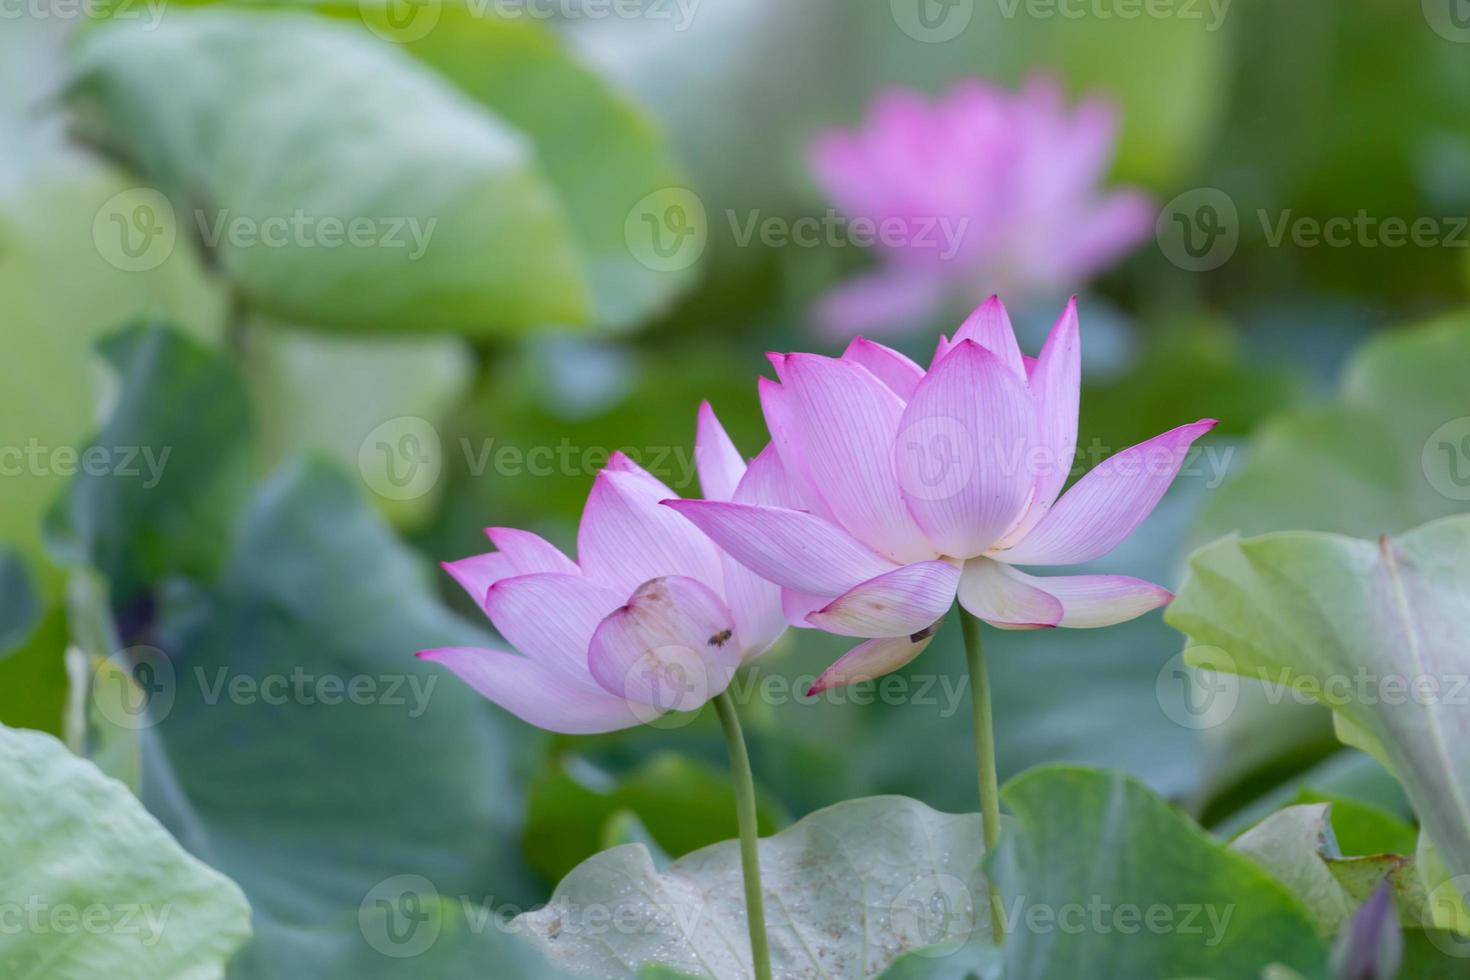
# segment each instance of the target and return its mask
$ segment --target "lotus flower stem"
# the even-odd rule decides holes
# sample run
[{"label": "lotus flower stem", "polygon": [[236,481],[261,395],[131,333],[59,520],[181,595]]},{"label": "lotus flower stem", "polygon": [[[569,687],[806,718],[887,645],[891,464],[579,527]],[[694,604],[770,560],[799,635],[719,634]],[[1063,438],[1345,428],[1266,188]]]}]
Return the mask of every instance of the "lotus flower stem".
[{"label": "lotus flower stem", "polygon": [[763,895],[759,868],[757,811],[752,771],[741,727],[733,700],[727,689],[713,699],[726,739],[736,797],[743,879],[750,941],[756,980],[771,980],[772,972],[763,906]]},{"label": "lotus flower stem", "polygon": [[[960,607],[959,612],[971,683],[979,792],[985,853],[992,854],[999,836],[1000,822],[998,782],[990,689],[980,636],[980,620]],[[993,941],[998,945],[1003,942],[1005,930],[1002,899],[991,877],[987,875]]]}]

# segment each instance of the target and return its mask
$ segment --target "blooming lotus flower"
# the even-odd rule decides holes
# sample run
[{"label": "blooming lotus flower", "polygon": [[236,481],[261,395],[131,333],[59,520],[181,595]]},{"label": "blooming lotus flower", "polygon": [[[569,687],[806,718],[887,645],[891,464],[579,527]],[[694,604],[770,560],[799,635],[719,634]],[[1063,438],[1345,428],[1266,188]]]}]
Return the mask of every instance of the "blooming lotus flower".
[{"label": "blooming lotus flower", "polygon": [[[675,495],[667,486],[619,452],[597,476],[578,527],[576,562],[539,536],[513,527],[486,529],[497,550],[443,565],[479,605],[515,652],[462,646],[422,651],[419,657],[445,665],[475,690],[532,725],[568,734],[600,733],[647,723],[668,710],[694,710],[725,689],[738,666],[767,649],[784,629],[778,590],[720,552],[703,533],[660,502]],[[700,410],[695,460],[702,489],[712,498],[749,506],[789,502],[779,458],[769,447],[747,467],[707,403]]]},{"label": "blooming lotus flower", "polygon": [[876,99],[865,127],[854,131],[828,130],[813,140],[810,162],[825,195],[850,219],[865,218],[881,230],[885,221],[903,229],[903,234],[876,237],[884,259],[879,270],[841,285],[819,304],[815,314],[820,330],[834,336],[893,331],[932,320],[951,295],[970,306],[993,291],[1034,298],[1071,292],[1149,236],[1156,212],[1147,194],[1131,188],[1105,193],[1098,188],[1112,163],[1118,126],[1114,106],[1105,99],[1091,98],[1069,111],[1056,81],[1037,77],[1015,93],[978,80],[963,81],[934,103],[914,91],[891,89]]},{"label": "blooming lotus flower", "polygon": [[1080,380],[1079,335],[1075,301],[1069,303],[1035,359],[1022,355],[1004,306],[994,296],[969,316],[952,341],[942,337],[928,372],[902,354],[860,337],[837,359],[808,354],[771,355],[780,383],[761,378],[762,410],[797,504],[668,500],[666,505],[689,518],[735,559],[782,589],[783,607],[792,623],[869,639],[827,669],[813,691],[881,675],[908,663],[927,646],[935,628],[955,599],[974,616],[1000,628],[1099,627],[1126,621],[1169,601],[1171,594],[1157,585],[1128,576],[1095,574],[1037,577],[1016,567],[1070,565],[1101,557],[1125,539],[1152,510],[1176,476],[1192,443],[1216,424],[1210,418],[1176,428],[1105,459],[1060,496],[1075,454]]}]

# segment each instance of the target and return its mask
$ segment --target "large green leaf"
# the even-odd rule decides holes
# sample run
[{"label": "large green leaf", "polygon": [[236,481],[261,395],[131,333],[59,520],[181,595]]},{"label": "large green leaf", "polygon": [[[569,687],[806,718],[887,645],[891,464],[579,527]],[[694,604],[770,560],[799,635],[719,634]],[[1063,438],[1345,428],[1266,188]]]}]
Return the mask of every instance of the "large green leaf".
[{"label": "large green leaf", "polygon": [[1327,954],[1308,913],[1290,892],[1252,861],[1232,852],[1137,781],[1122,774],[1050,765],[1029,772],[1002,788],[1002,802],[1016,818],[985,865],[1000,887],[1007,908],[1006,977],[1028,980],[1067,980],[1084,976],[1257,978],[1270,963],[1285,965],[1306,976],[1318,976]]},{"label": "large green leaf", "polygon": [[[942,814],[901,796],[851,800],[813,814],[759,844],[773,969],[778,976],[873,977],[904,951],[948,942],[950,949],[990,930],[984,907],[985,886],[978,870],[981,849],[978,817]],[[746,978],[751,970],[737,842],[729,841],[689,854],[659,873],[643,845],[623,845],[590,858],[564,879],[545,908],[519,917],[513,924],[556,963],[581,975],[615,975],[656,963],[695,977]]]},{"label": "large green leaf", "polygon": [[1189,660],[1199,667],[1257,678],[1282,691],[1302,690],[1332,708],[1343,740],[1373,753],[1399,777],[1420,820],[1454,875],[1470,874],[1470,744],[1463,736],[1470,717],[1461,689],[1470,673],[1470,562],[1470,517],[1451,517],[1376,543],[1316,532],[1285,532],[1248,539],[1226,538],[1199,551],[1190,560],[1190,574],[1167,615],[1168,622],[1191,637]]},{"label": "large green leaf", "polygon": [[[152,211],[174,210],[191,237],[203,241],[247,306],[291,322],[362,329],[510,332],[546,322],[583,323],[590,313],[585,274],[563,204],[543,175],[530,142],[400,50],[359,30],[304,12],[172,8],[157,26],[117,18],[86,33],[74,55],[68,98],[81,130],[167,195]],[[150,214],[135,214],[142,235]]]},{"label": "large green leaf", "polygon": [[0,727],[0,880],[4,880],[9,924],[0,934],[0,973],[9,978],[152,980],[162,977],[197,980],[223,976],[225,962],[250,934],[250,908],[233,882],[187,854],[122,786],[72,754],[55,738],[41,733]]}]

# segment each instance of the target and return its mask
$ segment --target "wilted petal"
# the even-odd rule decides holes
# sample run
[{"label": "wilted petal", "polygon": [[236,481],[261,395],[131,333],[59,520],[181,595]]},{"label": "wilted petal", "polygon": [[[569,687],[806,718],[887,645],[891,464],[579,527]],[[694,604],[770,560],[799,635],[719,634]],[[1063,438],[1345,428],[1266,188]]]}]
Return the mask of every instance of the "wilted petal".
[{"label": "wilted petal", "polygon": [[959,566],[943,561],[930,561],[903,566],[856,586],[819,611],[808,616],[808,622],[831,633],[861,637],[908,637],[942,618],[953,603],[961,572]]},{"label": "wilted petal", "polygon": [[1004,365],[1023,380],[1026,375],[1021,352],[1015,336],[1012,322],[1004,305],[996,295],[992,295],[971,313],[953,338],[952,346],[969,339],[989,351]]},{"label": "wilted petal", "polygon": [[876,678],[901,668],[921,654],[931,642],[937,623],[911,636],[872,639],[854,648],[826,669],[807,693],[811,697],[826,690]]},{"label": "wilted petal", "polygon": [[787,356],[778,371],[796,406],[791,418],[797,447],[813,481],[839,523],[865,545],[897,562],[909,562],[937,556],[904,505],[894,467],[893,446],[905,404],[866,368],[847,362],[803,353]]},{"label": "wilted petal", "polygon": [[772,583],[804,593],[834,597],[861,583],[896,566],[871,551],[841,528],[812,514],[784,508],[710,501],[671,499],[665,505],[679,512],[740,563]]},{"label": "wilted petal", "polygon": [[639,588],[625,605],[615,610],[597,627],[589,647],[588,662],[592,675],[609,694],[661,711],[692,711],[726,688],[740,662],[739,646],[734,636],[734,621],[722,600],[706,586],[693,579],[675,576],[649,581]]},{"label": "wilted petal", "polygon": [[695,452],[695,462],[703,495],[706,499],[730,500],[747,467],[744,460],[716,416],[708,401],[703,401],[699,407]]},{"label": "wilted petal", "polygon": [[1025,382],[986,349],[968,340],[960,342],[923,380],[904,412],[893,451],[904,502],[935,548],[942,554],[962,558],[984,553],[1018,520],[1031,494],[1032,479],[1027,459],[1035,438],[1036,412]]},{"label": "wilted petal", "polygon": [[1063,605],[1063,615],[1057,626],[1072,628],[1090,628],[1108,626],[1131,620],[1172,600],[1172,593],[1160,586],[1130,576],[1101,574],[1038,577],[1031,576],[1007,566],[1004,570],[1011,578],[1041,590],[1054,597]]},{"label": "wilted petal", "polygon": [[625,595],[594,584],[582,576],[541,573],[503,579],[490,588],[485,599],[485,609],[495,627],[510,644],[530,659],[582,686],[595,687],[586,666],[586,652],[594,630],[604,617],[623,602]]},{"label": "wilted petal", "polygon": [[598,734],[635,726],[643,722],[624,701],[601,690],[569,684],[560,674],[526,658],[499,651],[477,648],[454,647],[421,651],[418,655],[422,660],[443,664],[480,694],[528,723],[543,729],[564,734]]},{"label": "wilted petal", "polygon": [[648,580],[671,574],[689,576],[719,588],[721,577],[718,553],[701,532],[668,508],[659,506],[662,500],[676,496],[665,484],[638,468],[621,454],[615,454],[614,461],[598,475],[586,504],[578,532],[578,556],[585,575],[625,596]]},{"label": "wilted petal", "polygon": [[1122,541],[1147,517],[1177,475],[1193,442],[1217,423],[1208,419],[1179,427],[1114,455],[1095,467],[1063,495],[1023,540],[996,556],[1008,563],[1045,565],[1081,563],[1102,556]]},{"label": "wilted petal", "polygon": [[1005,628],[1041,628],[1058,626],[1064,615],[1064,607],[1059,599],[1029,583],[1005,565],[985,558],[973,558],[965,563],[957,591],[960,604],[972,614],[991,624]]},{"label": "wilted petal", "polygon": [[841,359],[859,364],[866,368],[905,402],[910,398],[925,374],[924,370],[905,355],[882,344],[858,336],[848,345]]}]

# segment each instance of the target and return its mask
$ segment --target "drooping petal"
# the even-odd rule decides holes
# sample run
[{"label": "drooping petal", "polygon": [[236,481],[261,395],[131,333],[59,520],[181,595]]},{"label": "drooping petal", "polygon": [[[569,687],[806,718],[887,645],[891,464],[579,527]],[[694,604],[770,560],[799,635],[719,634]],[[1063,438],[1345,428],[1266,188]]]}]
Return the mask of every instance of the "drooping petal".
[{"label": "drooping petal", "polygon": [[578,532],[578,556],[585,574],[598,583],[626,595],[648,580],[672,574],[692,577],[718,589],[722,583],[718,553],[702,533],[670,509],[660,506],[660,501],[676,496],[665,484],[636,467],[618,453],[613,460],[598,476],[588,497]]},{"label": "drooping petal", "polygon": [[1009,577],[1044,591],[1062,603],[1063,615],[1057,626],[1069,628],[1090,628],[1108,626],[1128,621],[1172,601],[1172,592],[1160,586],[1130,576],[1102,574],[1038,577],[1028,575],[1005,565],[1004,570]]},{"label": "drooping petal", "polygon": [[1012,574],[1013,570],[1002,564],[985,558],[973,558],[966,562],[959,583],[957,593],[960,604],[972,614],[991,624],[1005,628],[1041,628],[1058,626],[1065,613],[1061,600]]},{"label": "drooping petal", "polygon": [[905,405],[893,392],[864,367],[849,362],[807,354],[796,354],[786,357],[782,379],[797,407],[792,416],[795,440],[811,476],[839,523],[860,541],[894,561],[903,563],[937,557],[903,503],[894,466],[893,447]]},{"label": "drooping petal", "polygon": [[495,627],[508,642],[527,657],[582,686],[595,687],[586,666],[587,647],[594,631],[603,618],[624,601],[626,594],[597,585],[581,576],[541,573],[503,579],[488,590],[484,608]]},{"label": "drooping petal", "polygon": [[1067,479],[1074,461],[1076,452],[1080,387],[1080,340],[1075,296],[1051,329],[1031,374],[1031,390],[1036,405],[1038,420],[1035,490],[1031,504],[1019,524],[1007,533],[1003,546],[1021,540],[1051,508]]},{"label": "drooping petal", "polygon": [[684,516],[739,562],[768,581],[799,592],[834,597],[860,583],[894,568],[894,564],[874,553],[841,528],[814,515],[786,508],[710,501],[671,499],[665,505]]},{"label": "drooping petal", "polygon": [[1030,451],[1035,439],[1036,412],[1025,383],[986,349],[966,339],[924,378],[904,412],[893,450],[895,466],[906,506],[940,554],[963,558],[981,554],[1018,520],[1031,494]]},{"label": "drooping petal", "polygon": [[842,359],[859,364],[866,368],[905,402],[910,398],[925,374],[924,370],[905,355],[882,344],[860,337],[853,339],[842,355]]},{"label": "drooping petal", "polygon": [[588,650],[588,664],[593,677],[610,694],[660,711],[693,711],[724,690],[741,661],[733,620],[723,601],[705,585],[691,578],[673,576],[645,582],[625,604],[608,615],[595,631]]},{"label": "drooping petal", "polygon": [[1085,475],[1055,503],[1023,540],[995,556],[1008,563],[1044,565],[1084,563],[1105,554],[1127,537],[1152,511],[1181,468],[1192,442],[1215,426],[1216,420],[1206,419],[1177,428],[1111,456]]},{"label": "drooping petal", "polygon": [[808,691],[809,697],[830,689],[877,678],[905,666],[925,650],[932,640],[937,623],[911,636],[872,639],[854,648],[827,668]]},{"label": "drooping petal", "polygon": [[706,499],[729,500],[733,498],[735,489],[746,470],[745,461],[720,423],[708,401],[703,401],[699,407],[695,452],[695,462],[703,495]]},{"label": "drooping petal", "polygon": [[824,608],[808,616],[808,622],[831,633],[860,637],[908,637],[942,618],[953,603],[961,573],[960,566],[944,561],[929,561],[904,566],[863,583],[845,593]]},{"label": "drooping petal", "polygon": [[989,351],[1004,365],[1018,376],[1024,379],[1026,375],[1021,353],[1008,312],[998,296],[992,295],[971,313],[954,336],[951,347],[969,339]]},{"label": "drooping petal", "polygon": [[509,559],[518,575],[541,573],[580,574],[580,569],[556,547],[535,533],[516,528],[502,527],[489,527],[484,531],[499,552]]},{"label": "drooping petal", "polygon": [[443,664],[477,692],[531,725],[550,731],[573,735],[605,733],[639,725],[643,722],[624,701],[601,690],[570,684],[559,674],[529,659],[505,652],[476,648],[455,647],[420,651],[418,655],[422,660]]}]

